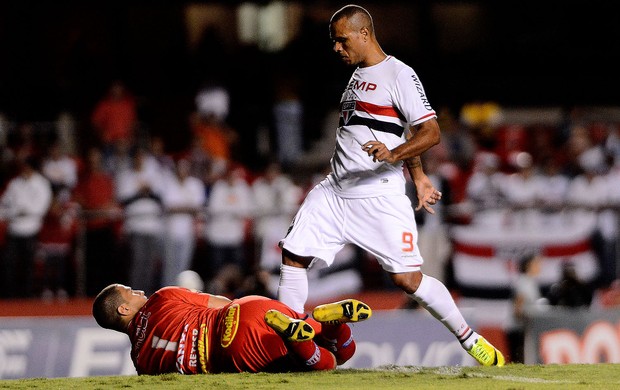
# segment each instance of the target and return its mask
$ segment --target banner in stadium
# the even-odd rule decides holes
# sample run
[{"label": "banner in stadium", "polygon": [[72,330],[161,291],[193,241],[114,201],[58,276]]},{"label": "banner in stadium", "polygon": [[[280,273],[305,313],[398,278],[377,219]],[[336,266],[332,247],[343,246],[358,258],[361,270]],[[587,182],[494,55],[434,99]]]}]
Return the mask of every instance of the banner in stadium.
[{"label": "banner in stadium", "polygon": [[511,225],[502,226],[488,225],[456,226],[451,232],[454,242],[454,252],[453,263],[455,280],[460,286],[493,289],[510,287],[518,272],[518,262],[524,255],[536,253],[543,257],[539,279],[541,285],[549,285],[561,279],[562,263],[569,262],[573,265],[579,277],[584,281],[592,281],[599,273],[599,266],[591,245],[592,225],[571,223],[552,226],[540,225],[529,226]]},{"label": "banner in stadium", "polygon": [[135,375],[136,373],[130,358],[130,344],[127,335],[100,328],[91,317],[51,318],[33,318],[0,318],[0,379],[13,379],[43,377],[49,378],[58,377],[75,377],[109,375]]},{"label": "banner in stadium", "polygon": [[530,318],[526,332],[525,349],[525,364],[578,364],[601,363],[620,363],[620,314],[620,310],[575,310],[556,308],[557,309],[534,315]]}]

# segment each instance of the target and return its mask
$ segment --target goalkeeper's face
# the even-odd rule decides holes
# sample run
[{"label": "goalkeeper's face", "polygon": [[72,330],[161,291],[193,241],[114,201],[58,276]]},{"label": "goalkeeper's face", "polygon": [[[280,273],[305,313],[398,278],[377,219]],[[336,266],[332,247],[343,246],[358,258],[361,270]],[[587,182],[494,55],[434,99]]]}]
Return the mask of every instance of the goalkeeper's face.
[{"label": "goalkeeper's face", "polygon": [[143,290],[135,290],[130,287],[122,285],[117,285],[120,292],[121,296],[128,306],[137,312],[146,302],[147,298]]}]

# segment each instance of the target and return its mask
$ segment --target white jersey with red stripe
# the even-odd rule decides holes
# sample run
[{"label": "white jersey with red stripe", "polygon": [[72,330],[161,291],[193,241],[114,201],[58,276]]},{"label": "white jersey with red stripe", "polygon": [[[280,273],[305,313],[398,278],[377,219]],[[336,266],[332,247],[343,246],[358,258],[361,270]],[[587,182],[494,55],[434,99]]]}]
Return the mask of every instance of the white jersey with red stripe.
[{"label": "white jersey with red stripe", "polygon": [[339,125],[336,136],[336,146],[331,161],[332,171],[326,179],[338,195],[348,198],[363,198],[384,195],[405,193],[405,181],[402,168],[402,161],[392,164],[374,162],[362,148],[363,143],[376,139],[391,149],[405,142],[407,129],[437,116],[429,103],[422,85],[417,75],[412,68],[392,56],[387,56],[383,61],[375,65],[355,70],[341,98]]}]

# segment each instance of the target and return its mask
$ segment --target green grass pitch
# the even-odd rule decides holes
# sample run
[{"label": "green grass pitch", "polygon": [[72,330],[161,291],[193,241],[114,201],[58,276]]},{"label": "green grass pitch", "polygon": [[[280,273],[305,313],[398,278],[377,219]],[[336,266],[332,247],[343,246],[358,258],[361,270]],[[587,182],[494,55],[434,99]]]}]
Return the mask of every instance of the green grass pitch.
[{"label": "green grass pitch", "polygon": [[562,365],[533,365],[509,364],[504,367],[435,367],[431,368],[391,366],[378,369],[339,369],[327,372],[272,374],[224,374],[185,376],[174,374],[155,376],[122,376],[75,378],[0,380],[0,389],[149,389],[283,389],[289,390],[302,389],[394,389],[398,388],[466,390],[494,389],[518,390],[523,389],[611,389],[620,388],[620,365],[614,364]]}]

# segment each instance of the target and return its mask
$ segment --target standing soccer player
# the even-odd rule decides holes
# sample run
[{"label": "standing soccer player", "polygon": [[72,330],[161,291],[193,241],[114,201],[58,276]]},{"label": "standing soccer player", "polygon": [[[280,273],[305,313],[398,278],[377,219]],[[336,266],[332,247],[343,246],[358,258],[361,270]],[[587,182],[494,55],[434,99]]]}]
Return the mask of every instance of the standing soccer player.
[{"label": "standing soccer player", "polygon": [[293,221],[285,238],[280,241],[283,252],[278,299],[299,312],[303,312],[308,293],[307,269],[316,258],[331,266],[337,252],[347,244],[354,244],[373,254],[395,284],[439,320],[457,337],[464,349],[483,366],[504,365],[504,358],[500,351],[469,327],[443,282],[420,272],[423,261],[417,246],[417,232],[413,209],[405,191],[405,180],[402,170],[403,160],[415,183],[418,195],[418,209],[422,207],[432,213],[431,205],[442,197],[422,170],[420,155],[440,141],[440,132],[435,113],[426,96],[423,86],[413,69],[397,59],[384,53],[376,39],[371,15],[362,6],[348,5],[335,12],[330,21],[330,32],[334,50],[345,63],[356,68],[341,98],[339,126],[337,130],[335,151],[331,160],[332,172],[308,194]]}]

